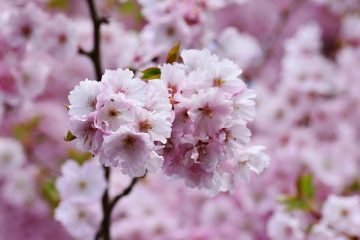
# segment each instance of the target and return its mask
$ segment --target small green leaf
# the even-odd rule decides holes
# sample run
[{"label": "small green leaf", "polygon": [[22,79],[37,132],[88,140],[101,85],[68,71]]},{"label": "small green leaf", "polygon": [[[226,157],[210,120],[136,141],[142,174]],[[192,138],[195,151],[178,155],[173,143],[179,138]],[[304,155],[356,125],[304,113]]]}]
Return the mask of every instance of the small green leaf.
[{"label": "small green leaf", "polygon": [[66,10],[68,7],[68,0],[49,0],[47,3],[47,7],[50,9],[54,10],[58,9],[59,10]]},{"label": "small green leaf", "polygon": [[44,198],[48,203],[52,209],[54,209],[58,206],[60,199],[60,197],[55,185],[55,180],[53,179],[49,179],[42,184],[41,189],[42,194]]},{"label": "small green leaf", "polygon": [[304,199],[311,200],[315,197],[315,191],[313,183],[313,179],[312,175],[308,174],[305,174],[300,177],[297,182],[297,187],[298,195],[299,197]]},{"label": "small green leaf", "polygon": [[288,210],[303,210],[307,208],[306,203],[301,199],[296,198],[298,197],[290,196],[284,196],[278,199],[278,201],[282,203],[286,206]]},{"label": "small green leaf", "polygon": [[177,62],[179,58],[180,42],[178,42],[168,53],[166,63],[172,63]]},{"label": "small green leaf", "polygon": [[282,196],[277,200],[282,203],[286,206],[288,210],[299,210],[312,212],[316,207],[315,202],[315,189],[313,183],[313,176],[310,174],[305,174],[300,176],[299,176],[296,183],[297,191],[295,195],[288,195]]},{"label": "small green leaf", "polygon": [[70,131],[68,131],[64,139],[64,140],[68,142],[72,141],[77,138],[77,137],[73,135]]},{"label": "small green leaf", "polygon": [[148,68],[142,71],[143,75],[141,78],[141,79],[146,80],[159,79],[161,75],[161,71],[160,68],[155,67],[152,67]]},{"label": "small green leaf", "polygon": [[141,7],[137,1],[136,0],[118,1],[113,0],[113,2],[116,2],[120,14],[124,16],[129,16],[133,18],[137,23],[141,23],[145,20],[144,19],[141,13]]},{"label": "small green leaf", "polygon": [[128,0],[128,1],[121,2],[119,5],[119,10],[123,13],[127,14],[131,14],[138,10],[138,6],[135,1]]},{"label": "small green leaf", "polygon": [[92,154],[89,152],[84,152],[78,151],[74,149],[69,149],[68,152],[68,159],[72,159],[79,163],[80,165],[82,164],[91,158],[92,158]]},{"label": "small green leaf", "polygon": [[356,193],[356,192],[360,192],[360,181],[358,180],[353,182],[352,182],[350,186],[349,187],[351,191],[351,192]]},{"label": "small green leaf", "polygon": [[13,136],[18,140],[20,141],[24,141],[29,138],[34,129],[36,129],[39,124],[41,121],[41,117],[37,116],[29,120],[29,121],[17,124],[13,127],[11,131]]}]

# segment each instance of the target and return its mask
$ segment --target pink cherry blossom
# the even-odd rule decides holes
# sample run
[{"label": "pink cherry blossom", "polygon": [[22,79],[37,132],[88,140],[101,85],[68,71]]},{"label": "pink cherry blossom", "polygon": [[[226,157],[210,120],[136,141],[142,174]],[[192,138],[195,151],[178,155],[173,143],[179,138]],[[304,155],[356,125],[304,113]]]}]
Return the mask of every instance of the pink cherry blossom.
[{"label": "pink cherry blossom", "polygon": [[[359,214],[360,208],[360,204],[358,196],[349,197],[329,196],[329,197],[324,205],[322,210],[323,216],[323,222],[333,228],[339,232],[342,232],[351,235],[356,236],[360,236],[359,226],[360,222]],[[341,221],[338,220],[341,219]]]},{"label": "pink cherry blossom", "polygon": [[231,107],[231,102],[226,99],[217,89],[211,89],[207,92],[199,92],[199,94],[194,96],[189,100],[192,107],[188,110],[189,118],[194,122],[195,128],[195,133],[202,137],[212,136],[222,128],[225,126],[225,122],[230,119]]},{"label": "pink cherry blossom", "polygon": [[69,114],[72,116],[81,117],[85,115],[95,111],[96,109],[97,100],[97,96],[99,92],[99,83],[95,81],[88,80],[84,80],[86,81],[83,81],[70,92],[69,97],[70,106],[69,107]]},{"label": "pink cherry blossom", "polygon": [[96,204],[88,204],[77,203],[66,201],[60,204],[57,208],[55,212],[55,219],[62,223],[62,224],[70,234],[72,236],[76,239],[87,239],[91,238],[96,234],[96,230],[101,220],[101,216],[100,205]]},{"label": "pink cherry blossom", "polygon": [[290,215],[284,212],[280,211],[273,215],[268,224],[267,229],[270,239],[297,239],[304,239],[304,234],[302,229],[301,224],[297,219]]},{"label": "pink cherry blossom", "polygon": [[0,171],[0,176],[1,178],[9,174],[11,174],[19,168],[21,167],[21,166],[25,161],[25,155],[24,150],[21,144],[15,140],[10,138],[0,138],[0,162],[1,166]]},{"label": "pink cherry blossom", "polygon": [[119,69],[115,70],[106,70],[102,78],[101,91],[103,93],[108,93],[106,94],[112,93],[121,94],[125,95],[128,100],[143,102],[143,98],[145,97],[146,90],[144,82],[137,78],[133,78],[135,74],[128,69],[125,70]]},{"label": "pink cherry blossom", "polygon": [[101,166],[94,160],[85,162],[81,167],[75,161],[69,160],[61,166],[62,176],[57,179],[56,185],[62,199],[67,201],[88,202],[100,199],[104,190],[106,185],[105,180]]},{"label": "pink cherry blossom", "polygon": [[150,153],[154,147],[147,134],[143,133],[138,133],[127,127],[123,126],[118,129],[118,131],[104,138],[103,148],[100,157],[100,161],[107,166],[112,166],[114,167],[121,166],[122,170],[124,174],[128,174],[133,177],[136,176],[141,176],[145,174],[146,170],[146,162],[151,161],[150,157]]}]

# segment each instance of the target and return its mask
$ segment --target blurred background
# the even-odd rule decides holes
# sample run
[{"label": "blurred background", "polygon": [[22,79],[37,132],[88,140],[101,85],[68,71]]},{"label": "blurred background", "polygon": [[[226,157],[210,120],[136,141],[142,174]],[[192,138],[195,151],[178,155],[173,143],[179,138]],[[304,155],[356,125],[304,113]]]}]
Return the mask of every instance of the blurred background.
[{"label": "blurred background", "polygon": [[[171,179],[160,174],[149,175],[138,184],[132,193],[117,206],[114,213],[112,231],[113,239],[224,240],[360,239],[360,205],[358,197],[360,190],[360,0],[108,0],[96,0],[96,4],[101,15],[109,16],[110,23],[102,27],[102,61],[105,69],[130,68],[139,70],[162,63],[169,49],[180,40],[182,49],[194,48],[199,49],[208,48],[219,56],[231,59],[243,69],[242,79],[257,92],[257,114],[251,126],[255,142],[266,146],[271,159],[270,167],[261,176],[253,176],[251,182],[242,184],[234,193],[210,197],[201,191],[187,188],[182,181]],[[61,163],[70,158],[81,163],[91,158],[91,154],[79,151],[73,143],[63,141],[69,125],[66,107],[68,94],[78,82],[87,78],[96,79],[90,60],[78,54],[79,47],[90,49],[92,45],[92,25],[85,0],[0,0],[0,240],[88,239],[63,226],[52,217],[60,199],[54,182],[60,173]],[[111,177],[111,193],[120,192],[130,180],[115,170]],[[335,225],[336,221],[343,221],[347,226]]]}]

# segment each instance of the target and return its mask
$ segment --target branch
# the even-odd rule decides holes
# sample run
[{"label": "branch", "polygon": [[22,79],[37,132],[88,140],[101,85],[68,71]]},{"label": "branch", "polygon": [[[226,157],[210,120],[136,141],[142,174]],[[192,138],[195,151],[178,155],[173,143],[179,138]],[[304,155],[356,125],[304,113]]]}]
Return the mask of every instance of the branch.
[{"label": "branch", "polygon": [[[128,195],[130,195],[129,194],[140,179],[140,178],[144,178],[142,177],[138,178],[133,178],[129,186],[120,194],[115,197],[110,203],[108,208],[108,212],[110,215],[113,209],[120,199]],[[145,178],[145,175],[144,176]]]},{"label": "branch", "polygon": [[[79,48],[79,54],[83,55],[87,57],[92,61],[95,71],[97,81],[101,81],[102,72],[101,55],[101,40],[100,29],[102,24],[106,24],[109,22],[107,17],[99,17],[93,0],[86,0],[87,2],[93,25],[93,49],[89,51]],[[102,237],[103,240],[110,240],[111,238],[110,232],[111,220],[111,214],[115,206],[120,199],[128,195],[136,184],[140,178],[133,178],[129,186],[120,194],[110,201],[109,196],[109,186],[107,186],[104,192],[102,199],[102,205],[103,217],[101,225],[95,237],[96,240],[100,239]],[[109,185],[110,173],[110,168],[104,166],[105,178],[108,185]]]},{"label": "branch", "polygon": [[[86,0],[89,10],[91,18],[93,25],[93,49],[89,51],[79,48],[79,54],[83,55],[87,57],[92,61],[94,68],[96,76],[96,81],[101,81],[102,72],[101,55],[101,50],[100,48],[101,44],[101,40],[100,29],[102,24],[108,23],[108,19],[103,17],[99,17],[93,0]],[[104,215],[103,223],[107,225],[102,225],[99,231],[100,234],[96,236],[96,240],[102,235],[104,240],[110,240],[110,220],[105,219],[105,214],[108,210],[109,203],[109,199],[108,186],[107,186],[103,194],[102,201],[102,208]],[[103,167],[104,169],[106,182],[109,183],[110,173],[110,167]]]},{"label": "branch", "polygon": [[[146,176],[146,172],[145,175],[141,177],[133,178],[130,184],[118,195],[109,203],[105,212],[104,210],[104,214],[103,219],[101,225],[101,227],[97,233],[95,237],[95,240],[98,240],[104,233],[105,232],[110,229],[111,219],[111,215],[114,208],[119,201],[120,200],[124,197],[130,194],[130,193],[141,178],[143,178]],[[106,239],[105,237],[104,235],[104,239]]]},{"label": "branch", "polygon": [[101,54],[101,48],[100,50],[101,42],[100,29],[102,24],[106,24],[109,22],[107,17],[99,17],[93,0],[86,0],[87,2],[93,25],[93,48],[91,51],[87,51],[81,48],[79,48],[79,54],[85,55],[85,56],[89,57],[93,64],[95,71],[97,81],[101,80],[102,73]]}]

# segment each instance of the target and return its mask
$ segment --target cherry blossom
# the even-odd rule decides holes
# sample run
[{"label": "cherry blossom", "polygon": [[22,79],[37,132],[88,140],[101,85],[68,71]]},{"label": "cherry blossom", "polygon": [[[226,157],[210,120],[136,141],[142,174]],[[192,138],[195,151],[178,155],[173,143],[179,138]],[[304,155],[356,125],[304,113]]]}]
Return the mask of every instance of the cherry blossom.
[{"label": "cherry blossom", "polygon": [[76,201],[76,202],[97,200],[101,198],[101,196],[106,184],[102,169],[99,164],[95,161],[89,161],[80,166],[74,161],[70,160],[63,164],[61,170],[63,175],[57,179],[56,186],[60,193],[61,198],[67,201]]}]

